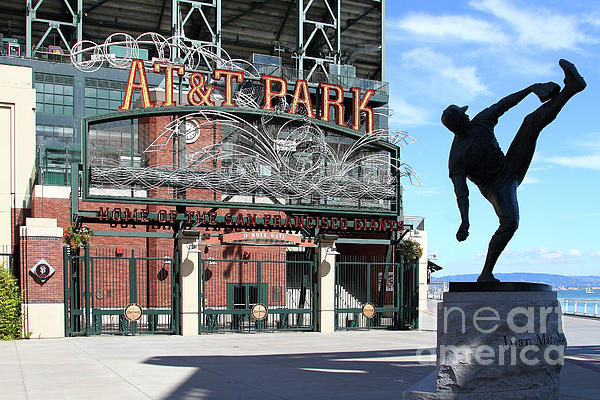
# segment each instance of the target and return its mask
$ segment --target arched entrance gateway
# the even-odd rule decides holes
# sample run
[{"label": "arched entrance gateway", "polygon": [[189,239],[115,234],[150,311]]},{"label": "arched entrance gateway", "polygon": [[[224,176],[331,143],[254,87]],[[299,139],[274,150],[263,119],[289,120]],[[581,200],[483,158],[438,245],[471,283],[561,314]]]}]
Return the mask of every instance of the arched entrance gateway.
[{"label": "arched entrance gateway", "polygon": [[[72,192],[71,213],[75,226],[87,226],[96,232],[91,247],[72,254],[65,249],[66,320],[67,334],[200,333],[230,331],[328,330],[334,329],[415,327],[418,286],[416,265],[404,264],[395,253],[395,244],[406,231],[402,218],[400,177],[410,172],[399,160],[399,146],[407,141],[405,133],[379,128],[373,108],[375,91],[355,88],[345,92],[341,86],[326,82],[310,86],[303,79],[293,84],[282,78],[261,75],[231,64],[228,69],[209,69],[211,73],[194,72],[174,90],[174,79],[185,74],[185,66],[154,62],[154,72],[165,72],[165,89],[148,88],[143,62],[131,60],[127,91],[118,112],[82,120],[82,164],[72,166]],[[93,247],[99,242],[115,244],[108,250]]]}]

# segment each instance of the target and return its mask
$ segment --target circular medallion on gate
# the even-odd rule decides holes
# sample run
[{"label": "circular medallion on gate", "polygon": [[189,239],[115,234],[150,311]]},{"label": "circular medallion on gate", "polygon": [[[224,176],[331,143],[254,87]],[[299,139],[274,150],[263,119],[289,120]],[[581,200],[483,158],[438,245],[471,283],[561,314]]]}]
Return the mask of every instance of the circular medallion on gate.
[{"label": "circular medallion on gate", "polygon": [[251,312],[252,317],[256,320],[262,320],[267,317],[268,311],[266,307],[266,306],[260,303],[258,303],[252,307]]},{"label": "circular medallion on gate", "polygon": [[376,312],[375,307],[374,305],[370,303],[366,303],[363,307],[362,312],[365,317],[370,319],[373,318]]},{"label": "circular medallion on gate", "polygon": [[132,303],[126,307],[124,311],[124,315],[130,322],[134,322],[139,320],[141,318],[142,314],[142,308],[138,305],[134,303]]}]

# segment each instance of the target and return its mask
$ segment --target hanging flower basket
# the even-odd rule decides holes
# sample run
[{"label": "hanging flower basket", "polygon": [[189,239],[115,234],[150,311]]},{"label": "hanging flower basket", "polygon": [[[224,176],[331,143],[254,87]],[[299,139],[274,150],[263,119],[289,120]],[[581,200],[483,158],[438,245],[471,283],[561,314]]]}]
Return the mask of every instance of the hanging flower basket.
[{"label": "hanging flower basket", "polygon": [[70,246],[72,250],[85,247],[89,247],[91,241],[93,236],[93,231],[89,228],[85,226],[78,226],[73,223],[66,228],[64,236],[63,241]]},{"label": "hanging flower basket", "polygon": [[412,263],[416,263],[420,258],[423,254],[423,250],[418,242],[410,240],[406,240],[400,242],[397,247],[398,256],[402,256],[405,262]]}]

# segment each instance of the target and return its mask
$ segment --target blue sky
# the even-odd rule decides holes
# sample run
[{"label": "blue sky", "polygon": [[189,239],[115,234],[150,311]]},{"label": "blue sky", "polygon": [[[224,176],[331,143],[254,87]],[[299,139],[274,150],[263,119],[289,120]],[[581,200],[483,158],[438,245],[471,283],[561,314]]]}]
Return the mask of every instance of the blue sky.
[{"label": "blue sky", "polygon": [[[536,82],[554,81],[562,85],[563,74],[557,63],[562,57],[575,64],[588,83],[586,90],[573,98],[563,109],[556,120],[543,131],[538,140],[536,154],[525,180],[518,191],[521,220],[519,229],[498,262],[494,272],[536,272],[575,275],[600,275],[600,204],[600,111],[600,2],[588,0],[513,0],[397,1],[387,0],[386,5],[386,80],[390,82],[392,115],[391,127],[405,130],[419,141],[403,149],[401,158],[417,171],[423,187],[413,187],[406,181],[404,198],[405,214],[424,216],[429,238],[429,253],[437,253],[439,263],[446,269],[440,274],[480,273],[490,237],[497,228],[498,222],[491,206],[470,182],[470,235],[466,242],[458,243],[455,238],[460,218],[447,168],[448,155],[453,136],[440,122],[441,111],[449,104],[468,105],[470,117],[505,96]],[[532,95],[502,117],[495,130],[500,145],[505,152],[524,117],[541,103]]]}]

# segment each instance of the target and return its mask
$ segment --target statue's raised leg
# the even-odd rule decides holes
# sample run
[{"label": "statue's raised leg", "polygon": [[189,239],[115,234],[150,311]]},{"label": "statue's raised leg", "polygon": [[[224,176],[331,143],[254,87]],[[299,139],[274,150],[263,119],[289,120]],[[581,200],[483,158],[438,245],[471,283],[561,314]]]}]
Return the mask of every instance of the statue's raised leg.
[{"label": "statue's raised leg", "polygon": [[[535,150],[536,142],[543,128],[552,122],[569,99],[586,87],[586,83],[573,64],[565,60],[561,59],[559,63],[565,74],[564,82],[565,84],[564,88],[558,93],[551,93],[551,99],[540,106],[533,112],[526,116],[523,122],[511,144],[506,154],[506,159],[507,163],[516,176],[519,185],[523,180],[531,162]],[[545,95],[543,87],[539,89],[541,96],[537,93],[542,101]]]}]

